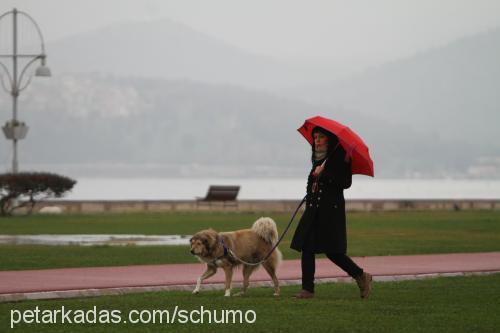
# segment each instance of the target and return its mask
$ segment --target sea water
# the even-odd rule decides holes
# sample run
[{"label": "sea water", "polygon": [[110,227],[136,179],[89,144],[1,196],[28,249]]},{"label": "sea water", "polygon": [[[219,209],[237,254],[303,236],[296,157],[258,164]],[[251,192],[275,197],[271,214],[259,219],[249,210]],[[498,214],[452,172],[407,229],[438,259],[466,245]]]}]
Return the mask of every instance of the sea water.
[{"label": "sea water", "polygon": [[[209,185],[237,185],[241,186],[238,198],[243,200],[288,199],[300,199],[305,195],[306,187],[306,179],[289,178],[145,178],[77,178],[77,183],[71,192],[62,199],[73,200],[193,200],[199,197],[205,197]],[[500,199],[500,180],[468,180],[434,179],[423,180],[419,179],[379,179],[360,176],[354,176],[352,187],[345,191],[346,199]]]}]

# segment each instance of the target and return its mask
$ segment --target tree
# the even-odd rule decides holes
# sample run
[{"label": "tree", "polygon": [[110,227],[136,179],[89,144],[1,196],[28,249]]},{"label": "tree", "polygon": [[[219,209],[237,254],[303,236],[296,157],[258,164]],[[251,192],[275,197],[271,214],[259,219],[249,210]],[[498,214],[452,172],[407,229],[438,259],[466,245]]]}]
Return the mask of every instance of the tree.
[{"label": "tree", "polygon": [[76,181],[67,177],[55,174],[43,172],[23,172],[19,173],[10,173],[0,174],[0,216],[7,216],[12,215],[13,211],[26,206],[29,214],[31,214],[37,201],[52,198],[58,198],[63,196],[67,191],[71,190],[76,183]]}]

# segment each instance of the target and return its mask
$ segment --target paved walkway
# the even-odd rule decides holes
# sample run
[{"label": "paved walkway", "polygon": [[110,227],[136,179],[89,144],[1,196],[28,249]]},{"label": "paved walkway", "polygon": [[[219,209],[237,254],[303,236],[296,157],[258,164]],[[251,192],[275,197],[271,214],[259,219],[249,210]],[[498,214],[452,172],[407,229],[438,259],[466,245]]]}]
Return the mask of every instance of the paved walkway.
[{"label": "paved walkway", "polygon": [[[193,290],[197,278],[205,270],[205,264],[193,264],[146,265],[134,266],[78,268],[15,271],[0,271],[0,302],[29,299],[63,298],[161,290]],[[500,272],[500,252],[483,253],[445,254],[427,255],[355,257],[352,259],[367,271],[373,274],[376,280],[392,280],[416,278],[429,276],[458,275],[472,273],[483,273]],[[326,259],[316,259],[316,281],[351,281],[346,274]],[[301,272],[299,260],[285,260],[279,268],[278,277],[283,285],[300,283]],[[220,269],[217,274],[204,282],[205,289],[220,289],[224,280],[224,273]],[[260,269],[251,276],[252,285],[270,285],[270,280],[265,270]],[[234,273],[234,283],[237,287],[242,280],[241,271]]]}]

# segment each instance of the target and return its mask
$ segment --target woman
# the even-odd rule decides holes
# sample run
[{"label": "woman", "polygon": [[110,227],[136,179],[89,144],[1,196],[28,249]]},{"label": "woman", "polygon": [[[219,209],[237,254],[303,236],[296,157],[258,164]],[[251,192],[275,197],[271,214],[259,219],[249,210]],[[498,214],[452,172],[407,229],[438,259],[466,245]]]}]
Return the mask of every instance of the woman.
[{"label": "woman", "polygon": [[312,154],[312,169],[308,177],[306,207],[305,211],[298,225],[292,240],[291,248],[303,253],[301,259],[302,275],[302,291],[294,297],[299,298],[313,298],[314,292],[315,254],[325,253],[328,258],[355,279],[360,289],[361,298],[367,298],[371,291],[372,276],[365,272],[346,255],[347,248],[345,202],[342,190],[349,188],[352,182],[351,165],[347,159],[346,154],[337,137],[333,134],[320,127],[315,127],[312,132],[313,137]]}]

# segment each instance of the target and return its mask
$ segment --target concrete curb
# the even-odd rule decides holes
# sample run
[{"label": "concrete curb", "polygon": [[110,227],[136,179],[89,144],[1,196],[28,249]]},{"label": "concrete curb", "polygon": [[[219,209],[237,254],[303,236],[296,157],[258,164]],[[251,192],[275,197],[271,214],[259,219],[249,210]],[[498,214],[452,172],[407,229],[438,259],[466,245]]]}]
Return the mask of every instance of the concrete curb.
[{"label": "concrete curb", "polygon": [[[93,289],[68,290],[60,291],[35,292],[4,294],[0,294],[0,303],[25,301],[26,300],[38,300],[63,299],[117,295],[151,292],[172,291],[182,291],[191,292],[196,284],[191,284],[150,286],[138,287],[128,287]],[[500,273],[499,269],[494,271],[462,272],[414,274],[406,275],[382,275],[374,276],[374,281],[381,282],[388,282],[425,279],[442,277],[465,276],[488,275]],[[349,277],[336,277],[334,278],[323,278],[315,279],[315,283],[321,284],[324,283],[354,283],[353,279]],[[202,284],[202,290],[224,290],[224,284],[222,283]],[[280,286],[301,285],[301,279],[290,279],[288,280],[280,280]],[[272,281],[259,281],[251,283],[251,287],[272,287]],[[233,283],[233,288],[240,288],[243,284],[240,282]]]},{"label": "concrete curb", "polygon": [[[116,213],[131,212],[255,212],[281,212],[288,213],[295,210],[301,199],[297,199],[286,199],[254,200],[248,199],[225,202],[199,202],[195,200],[53,200],[39,202],[36,207],[40,209],[57,206],[65,213],[93,213],[112,212]],[[461,210],[500,210],[500,199],[347,199],[346,204],[346,211],[377,211],[446,210],[450,211]]]}]

